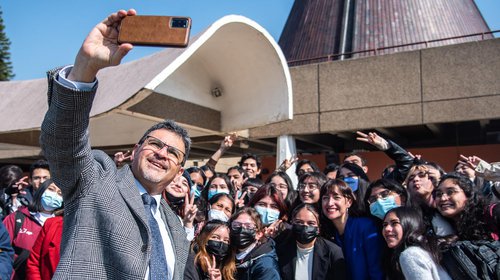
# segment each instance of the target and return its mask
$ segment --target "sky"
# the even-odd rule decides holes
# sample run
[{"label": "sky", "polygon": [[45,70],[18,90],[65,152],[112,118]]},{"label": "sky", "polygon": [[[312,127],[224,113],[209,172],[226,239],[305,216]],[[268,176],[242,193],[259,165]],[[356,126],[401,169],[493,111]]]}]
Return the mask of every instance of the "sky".
[{"label": "sky", "polygon": [[[47,70],[60,66],[72,64],[83,40],[88,33],[94,26],[111,13],[121,9],[135,8],[139,14],[148,15],[164,15],[187,16],[191,17],[193,22],[191,35],[196,35],[218,19],[229,14],[236,14],[245,16],[255,21],[265,28],[277,42],[293,4],[294,0],[185,0],[179,1],[161,0],[10,0],[0,0],[6,34],[11,43],[10,47],[11,59],[15,76],[12,80],[26,80],[44,78]],[[491,30],[500,30],[500,0],[475,0]],[[124,62],[134,60],[160,50],[152,47],[135,47],[133,51],[126,56]],[[494,36],[499,37],[500,32]]]}]

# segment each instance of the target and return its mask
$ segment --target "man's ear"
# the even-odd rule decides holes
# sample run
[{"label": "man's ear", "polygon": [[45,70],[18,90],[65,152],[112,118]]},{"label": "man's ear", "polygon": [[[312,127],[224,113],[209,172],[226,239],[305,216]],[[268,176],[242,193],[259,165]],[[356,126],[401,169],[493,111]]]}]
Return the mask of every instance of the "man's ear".
[{"label": "man's ear", "polygon": [[261,168],[258,168],[256,173],[258,176],[261,172]]},{"label": "man's ear", "polygon": [[184,167],[181,166],[179,169],[178,174],[177,172],[177,176],[182,176],[182,175],[184,171]]},{"label": "man's ear", "polygon": [[362,166],[363,171],[367,174],[368,172],[368,167],[366,166]]},{"label": "man's ear", "polygon": [[139,144],[135,144],[135,145],[132,151],[130,160],[133,161],[135,156],[136,150],[138,150],[140,146]]}]

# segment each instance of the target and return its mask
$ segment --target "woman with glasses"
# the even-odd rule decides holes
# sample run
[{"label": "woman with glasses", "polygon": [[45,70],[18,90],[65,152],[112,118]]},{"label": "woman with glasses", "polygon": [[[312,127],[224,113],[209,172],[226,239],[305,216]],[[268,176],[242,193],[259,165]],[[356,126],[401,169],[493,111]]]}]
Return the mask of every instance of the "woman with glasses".
[{"label": "woman with glasses", "polygon": [[448,274],[439,264],[441,258],[437,244],[425,236],[425,226],[419,211],[413,208],[405,207],[400,207],[392,209],[388,212],[383,221],[383,226],[382,233],[389,249],[387,253],[389,258],[384,258],[386,271],[389,279],[403,279],[410,280],[431,279],[435,280],[444,279],[451,279]]},{"label": "woman with glasses", "polygon": [[356,198],[351,188],[343,180],[335,179],[327,182],[321,190],[322,222],[323,235],[335,243],[342,248],[347,267],[348,275],[348,279],[385,279],[382,269],[382,256],[383,240],[379,230],[374,220],[367,217],[356,217],[355,213],[351,213],[350,209],[356,205]]},{"label": "woman with glasses", "polygon": [[457,173],[451,173],[443,176],[434,194],[437,210],[451,223],[455,230],[459,240],[498,240],[499,238],[500,210],[499,203],[489,204],[475,191],[473,183],[466,177]]},{"label": "woman with glasses", "polygon": [[220,279],[225,280],[234,280],[236,268],[234,261],[234,251],[230,247],[229,225],[225,222],[218,220],[212,220],[207,223],[195,240],[192,252],[188,258],[184,275],[184,279],[193,280],[200,280],[205,279],[216,280]]},{"label": "woman with glasses", "polygon": [[408,199],[408,195],[407,190],[400,185],[394,181],[387,179],[380,179],[376,181],[371,183],[368,187],[364,198],[365,208],[369,210],[372,216],[376,217],[381,220],[382,220],[387,212],[392,209],[398,207],[407,205]]},{"label": "woman with glasses", "polygon": [[297,193],[294,188],[293,184],[289,176],[285,172],[281,171],[275,171],[267,178],[266,183],[272,185],[281,192],[283,200],[284,200],[288,209],[291,209],[292,205],[297,198]]},{"label": "woman with glasses", "polygon": [[419,164],[413,166],[410,170],[404,184],[408,190],[412,206],[420,210],[421,210],[424,222],[426,226],[426,234],[432,236],[444,236],[456,233],[448,221],[445,220],[437,210],[434,199],[433,193],[440,179],[436,178],[441,176],[439,170],[427,164]]},{"label": "woman with glasses", "polygon": [[314,204],[319,202],[320,198],[320,190],[326,181],[326,177],[323,173],[317,172],[313,172],[311,173],[306,173],[299,177],[298,189],[299,199],[301,201],[296,201],[296,204],[303,203]]},{"label": "woman with glasses", "polygon": [[280,279],[277,257],[273,240],[269,239],[264,236],[264,228],[259,215],[253,208],[245,207],[237,211],[230,220],[231,230],[230,234],[231,246],[236,249],[236,262],[237,274],[236,279],[243,280],[269,280]]},{"label": "woman with glasses", "polygon": [[366,191],[370,182],[368,177],[361,167],[354,163],[345,162],[341,165],[337,174],[337,178],[347,183],[352,190],[356,198],[357,204],[354,208],[351,208],[351,211],[355,211],[357,215],[361,216],[368,215],[369,210],[365,207],[365,203],[362,203],[365,197]]},{"label": "woman with glasses", "polygon": [[291,220],[292,222],[292,229],[283,234],[287,236],[283,243],[279,244],[277,247],[278,260],[282,279],[286,280],[301,279],[307,280],[312,279],[316,280],[327,279],[346,279],[346,267],[343,255],[342,250],[339,246],[319,236],[320,232],[320,216],[315,206],[308,204],[299,204],[293,211]]}]

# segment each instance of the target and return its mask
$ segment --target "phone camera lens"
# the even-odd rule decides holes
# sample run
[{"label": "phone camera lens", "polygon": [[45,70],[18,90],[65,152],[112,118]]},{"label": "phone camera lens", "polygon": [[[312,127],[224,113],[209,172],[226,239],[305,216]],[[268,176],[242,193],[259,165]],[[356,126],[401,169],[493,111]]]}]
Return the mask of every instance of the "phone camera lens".
[{"label": "phone camera lens", "polygon": [[171,26],[174,28],[187,28],[188,26],[188,20],[184,18],[174,18],[173,20],[172,18]]}]

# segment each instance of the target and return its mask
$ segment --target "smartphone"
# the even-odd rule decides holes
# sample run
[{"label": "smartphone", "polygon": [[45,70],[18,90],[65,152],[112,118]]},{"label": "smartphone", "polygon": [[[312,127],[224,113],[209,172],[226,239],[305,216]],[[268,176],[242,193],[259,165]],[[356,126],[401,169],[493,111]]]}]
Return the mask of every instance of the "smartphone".
[{"label": "smartphone", "polygon": [[191,26],[191,18],[187,17],[165,16],[127,16],[122,20],[119,28],[118,43],[131,43],[132,45],[147,46],[160,46],[181,47],[185,47],[188,45]]}]

